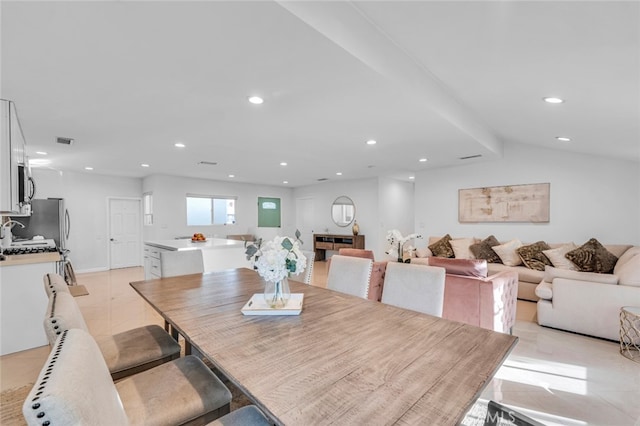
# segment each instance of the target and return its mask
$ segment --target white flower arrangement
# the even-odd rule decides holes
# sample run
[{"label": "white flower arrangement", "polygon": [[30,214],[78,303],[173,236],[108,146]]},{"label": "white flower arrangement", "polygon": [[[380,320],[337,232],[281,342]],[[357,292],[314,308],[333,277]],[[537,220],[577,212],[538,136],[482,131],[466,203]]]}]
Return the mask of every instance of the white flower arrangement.
[{"label": "white flower arrangement", "polygon": [[[402,235],[397,229],[388,230],[386,239],[390,246],[388,250],[385,253],[392,256],[397,257],[398,261],[402,263],[403,255],[403,247],[406,242],[413,239],[422,238],[421,234],[413,233],[404,237]],[[411,245],[410,248],[416,250]]]},{"label": "white flower arrangement", "polygon": [[290,275],[294,275],[303,272],[307,264],[307,259],[301,251],[299,244],[299,239],[300,233],[296,230],[296,238],[292,239],[289,237],[275,237],[274,239],[263,244],[261,240],[248,245],[246,252],[248,261],[254,256],[255,261],[254,265],[261,277],[270,282],[278,282]]}]

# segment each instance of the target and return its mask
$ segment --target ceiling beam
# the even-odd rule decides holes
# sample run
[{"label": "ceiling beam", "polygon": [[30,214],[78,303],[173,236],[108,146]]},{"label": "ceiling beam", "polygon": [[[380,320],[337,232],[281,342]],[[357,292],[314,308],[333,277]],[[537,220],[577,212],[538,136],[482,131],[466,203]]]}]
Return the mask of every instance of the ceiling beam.
[{"label": "ceiling beam", "polygon": [[316,2],[277,0],[277,3],[311,27],[329,39],[369,67],[401,88],[411,96],[416,96],[424,101],[425,105],[475,140],[498,157],[502,157],[503,143],[490,128],[485,125],[470,109],[460,102],[442,82],[422,64],[415,60],[378,27],[355,5],[348,1],[320,1]]}]

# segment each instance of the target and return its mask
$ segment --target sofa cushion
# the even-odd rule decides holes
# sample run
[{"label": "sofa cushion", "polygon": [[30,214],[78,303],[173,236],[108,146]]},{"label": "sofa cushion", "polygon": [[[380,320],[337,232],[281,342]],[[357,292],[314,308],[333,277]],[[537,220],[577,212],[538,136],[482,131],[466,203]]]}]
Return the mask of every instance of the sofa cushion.
[{"label": "sofa cushion", "polygon": [[553,295],[552,288],[552,284],[548,282],[544,281],[542,281],[535,289],[535,293],[540,299],[551,300]]},{"label": "sofa cushion", "polygon": [[618,284],[618,276],[611,274],[606,275],[587,272],[574,271],[547,266],[544,273],[544,280],[551,283],[554,278],[573,279],[571,280],[594,282],[604,284],[610,284],[614,285]]},{"label": "sofa cushion", "polygon": [[549,245],[543,241],[538,241],[538,242],[520,247],[516,251],[519,256],[526,267],[537,270],[544,271],[545,266],[552,266],[551,262],[542,251],[550,249]]},{"label": "sofa cushion", "polygon": [[425,258],[433,255],[430,249],[426,247],[422,247],[424,248],[417,248],[416,251],[416,257],[419,258]]},{"label": "sofa cushion", "polygon": [[492,247],[493,251],[495,251],[501,259],[502,263],[508,266],[517,266],[522,264],[522,260],[518,254],[516,250],[523,245],[521,241],[517,239],[514,239],[502,244]]},{"label": "sofa cushion", "polygon": [[460,259],[473,259],[474,257],[470,250],[470,246],[475,242],[475,238],[462,238],[458,239],[453,239],[449,242],[455,254],[455,258]]},{"label": "sofa cushion", "polygon": [[433,256],[448,258],[453,258],[455,254],[454,253],[453,249],[450,244],[451,236],[447,234],[435,243],[428,246],[429,250],[431,250]]},{"label": "sofa cushion", "polygon": [[489,263],[503,263],[497,253],[491,248],[500,244],[496,238],[492,234],[490,236],[479,242],[471,245],[469,248],[471,252],[478,259],[485,259]]},{"label": "sofa cushion", "polygon": [[640,254],[640,246],[636,246],[630,248],[620,255],[617,262],[613,273],[617,274],[619,269],[630,260],[634,257]]},{"label": "sofa cushion", "polygon": [[429,266],[435,266],[444,268],[447,274],[450,274],[475,277],[486,278],[488,273],[487,264],[486,260],[482,259],[451,259],[447,258],[431,257],[429,260]]},{"label": "sofa cushion", "polygon": [[632,245],[607,244],[603,246],[611,253],[618,258],[619,258],[629,249],[633,247]]},{"label": "sofa cushion", "polygon": [[576,266],[570,260],[566,258],[565,254],[577,248],[577,246],[573,243],[566,244],[559,247],[547,250],[543,250],[544,255],[551,261],[552,266],[563,269],[573,270],[577,270]]},{"label": "sofa cushion", "polygon": [[629,260],[625,262],[621,268],[618,268],[616,275],[618,276],[620,285],[626,285],[631,286],[640,287],[640,255],[635,255]]},{"label": "sofa cushion", "polygon": [[591,239],[578,248],[571,251],[566,254],[566,257],[576,265],[579,271],[585,272],[608,273],[612,273],[617,261],[617,257],[604,248],[600,242],[594,238]]},{"label": "sofa cushion", "polygon": [[512,267],[501,264],[494,264],[488,264],[488,271],[490,276],[503,271],[508,270],[512,270],[518,273],[518,281],[523,282],[538,284],[544,277],[544,271],[541,271],[530,269],[524,266],[518,266]]}]

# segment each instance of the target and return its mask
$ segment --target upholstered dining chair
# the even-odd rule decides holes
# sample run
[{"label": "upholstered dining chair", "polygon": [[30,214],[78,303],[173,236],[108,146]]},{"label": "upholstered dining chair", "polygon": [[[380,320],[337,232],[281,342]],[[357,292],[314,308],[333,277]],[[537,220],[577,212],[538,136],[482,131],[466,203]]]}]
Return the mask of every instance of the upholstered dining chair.
[{"label": "upholstered dining chair", "polygon": [[28,425],[166,425],[205,424],[229,412],[232,395],[226,387],[201,360],[193,356],[187,356],[126,378],[116,383],[112,380],[99,348],[94,339],[82,329],[68,329],[58,336],[34,386],[25,400],[22,410]]},{"label": "upholstered dining chair", "polygon": [[248,405],[239,408],[206,425],[209,426],[272,426],[274,422],[270,422],[264,414],[254,405]]},{"label": "upholstered dining chair", "polygon": [[[126,331],[100,339],[99,346],[102,356],[113,379],[117,380],[148,369],[180,357],[181,346],[159,325],[148,325]],[[43,328],[52,347],[59,335],[68,329],[81,329],[88,332],[88,328],[80,310],[72,295],[65,292],[55,292],[50,296]]]},{"label": "upholstered dining chair", "polygon": [[370,279],[373,263],[371,259],[338,255],[335,255],[331,257],[327,279],[327,288],[333,290],[349,294],[363,298],[368,298],[368,294]]},{"label": "upholstered dining chair", "polygon": [[444,301],[445,275],[445,268],[389,262],[386,272],[385,281],[382,297],[382,303],[420,312],[435,316],[442,317]]},{"label": "upholstered dining chair", "polygon": [[293,280],[301,282],[305,284],[311,284],[313,275],[313,271],[315,259],[315,252],[311,251],[302,251],[302,253],[306,258],[306,266],[305,270],[301,273],[288,277]]},{"label": "upholstered dining chair", "polygon": [[61,275],[54,273],[48,273],[43,276],[43,281],[45,290],[48,297],[50,297],[55,292],[61,292],[70,293],[68,286],[65,280]]},{"label": "upholstered dining chair", "polygon": [[202,252],[201,250],[187,250],[183,251],[164,251],[160,252],[161,266],[161,277],[171,277],[175,276],[202,273],[204,272],[204,266]]},{"label": "upholstered dining chair", "polygon": [[384,278],[388,261],[387,260],[379,261],[375,260],[374,252],[372,250],[348,248],[340,248],[337,254],[346,256],[359,257],[371,259],[373,263],[368,294],[368,299],[377,301],[381,300],[384,282]]}]

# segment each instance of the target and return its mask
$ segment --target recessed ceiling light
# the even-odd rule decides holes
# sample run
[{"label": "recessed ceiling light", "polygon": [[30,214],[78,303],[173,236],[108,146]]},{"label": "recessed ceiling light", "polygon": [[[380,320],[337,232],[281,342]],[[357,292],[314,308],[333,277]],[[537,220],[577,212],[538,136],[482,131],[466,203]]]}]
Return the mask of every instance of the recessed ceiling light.
[{"label": "recessed ceiling light", "polygon": [[370,139],[371,140],[367,140],[366,143],[368,145],[374,145],[378,142],[376,140]]},{"label": "recessed ceiling light", "polygon": [[285,180],[284,182],[283,180],[283,184],[288,184],[289,182]]},{"label": "recessed ceiling light", "polygon": [[236,176],[233,174],[229,174],[228,176],[229,178],[233,178]]},{"label": "recessed ceiling light", "polygon": [[247,98],[250,103],[258,105],[263,103],[264,102],[263,98],[256,96],[252,96]]},{"label": "recessed ceiling light", "polygon": [[43,155],[48,155],[48,153],[43,151],[37,151],[36,154]]},{"label": "recessed ceiling light", "polygon": [[410,180],[414,180],[415,178],[415,176],[410,176],[409,178]]},{"label": "recessed ceiling light", "polygon": [[546,97],[542,99],[548,103],[556,104],[563,103],[564,101],[563,99],[555,97]]},{"label": "recessed ceiling light", "polygon": [[150,167],[150,165],[145,163],[142,163],[140,166],[144,168],[146,168]]},{"label": "recessed ceiling light", "polygon": [[337,172],[336,175],[338,176],[342,176],[342,172]]},{"label": "recessed ceiling light", "polygon": [[572,140],[571,139],[567,137],[563,137],[559,136],[555,138],[559,141],[567,142]]},{"label": "recessed ceiling light", "polygon": [[86,169],[85,170],[91,171],[92,169],[93,171],[93,167],[88,166],[84,168]]},{"label": "recessed ceiling light", "polygon": [[287,166],[287,163],[285,162],[281,162],[280,165],[283,166]]},{"label": "recessed ceiling light", "polygon": [[419,162],[427,162],[427,158],[421,158],[420,157]]},{"label": "recessed ceiling light", "polygon": [[185,144],[181,143],[175,143],[174,146],[178,148],[184,148],[185,146]]}]

